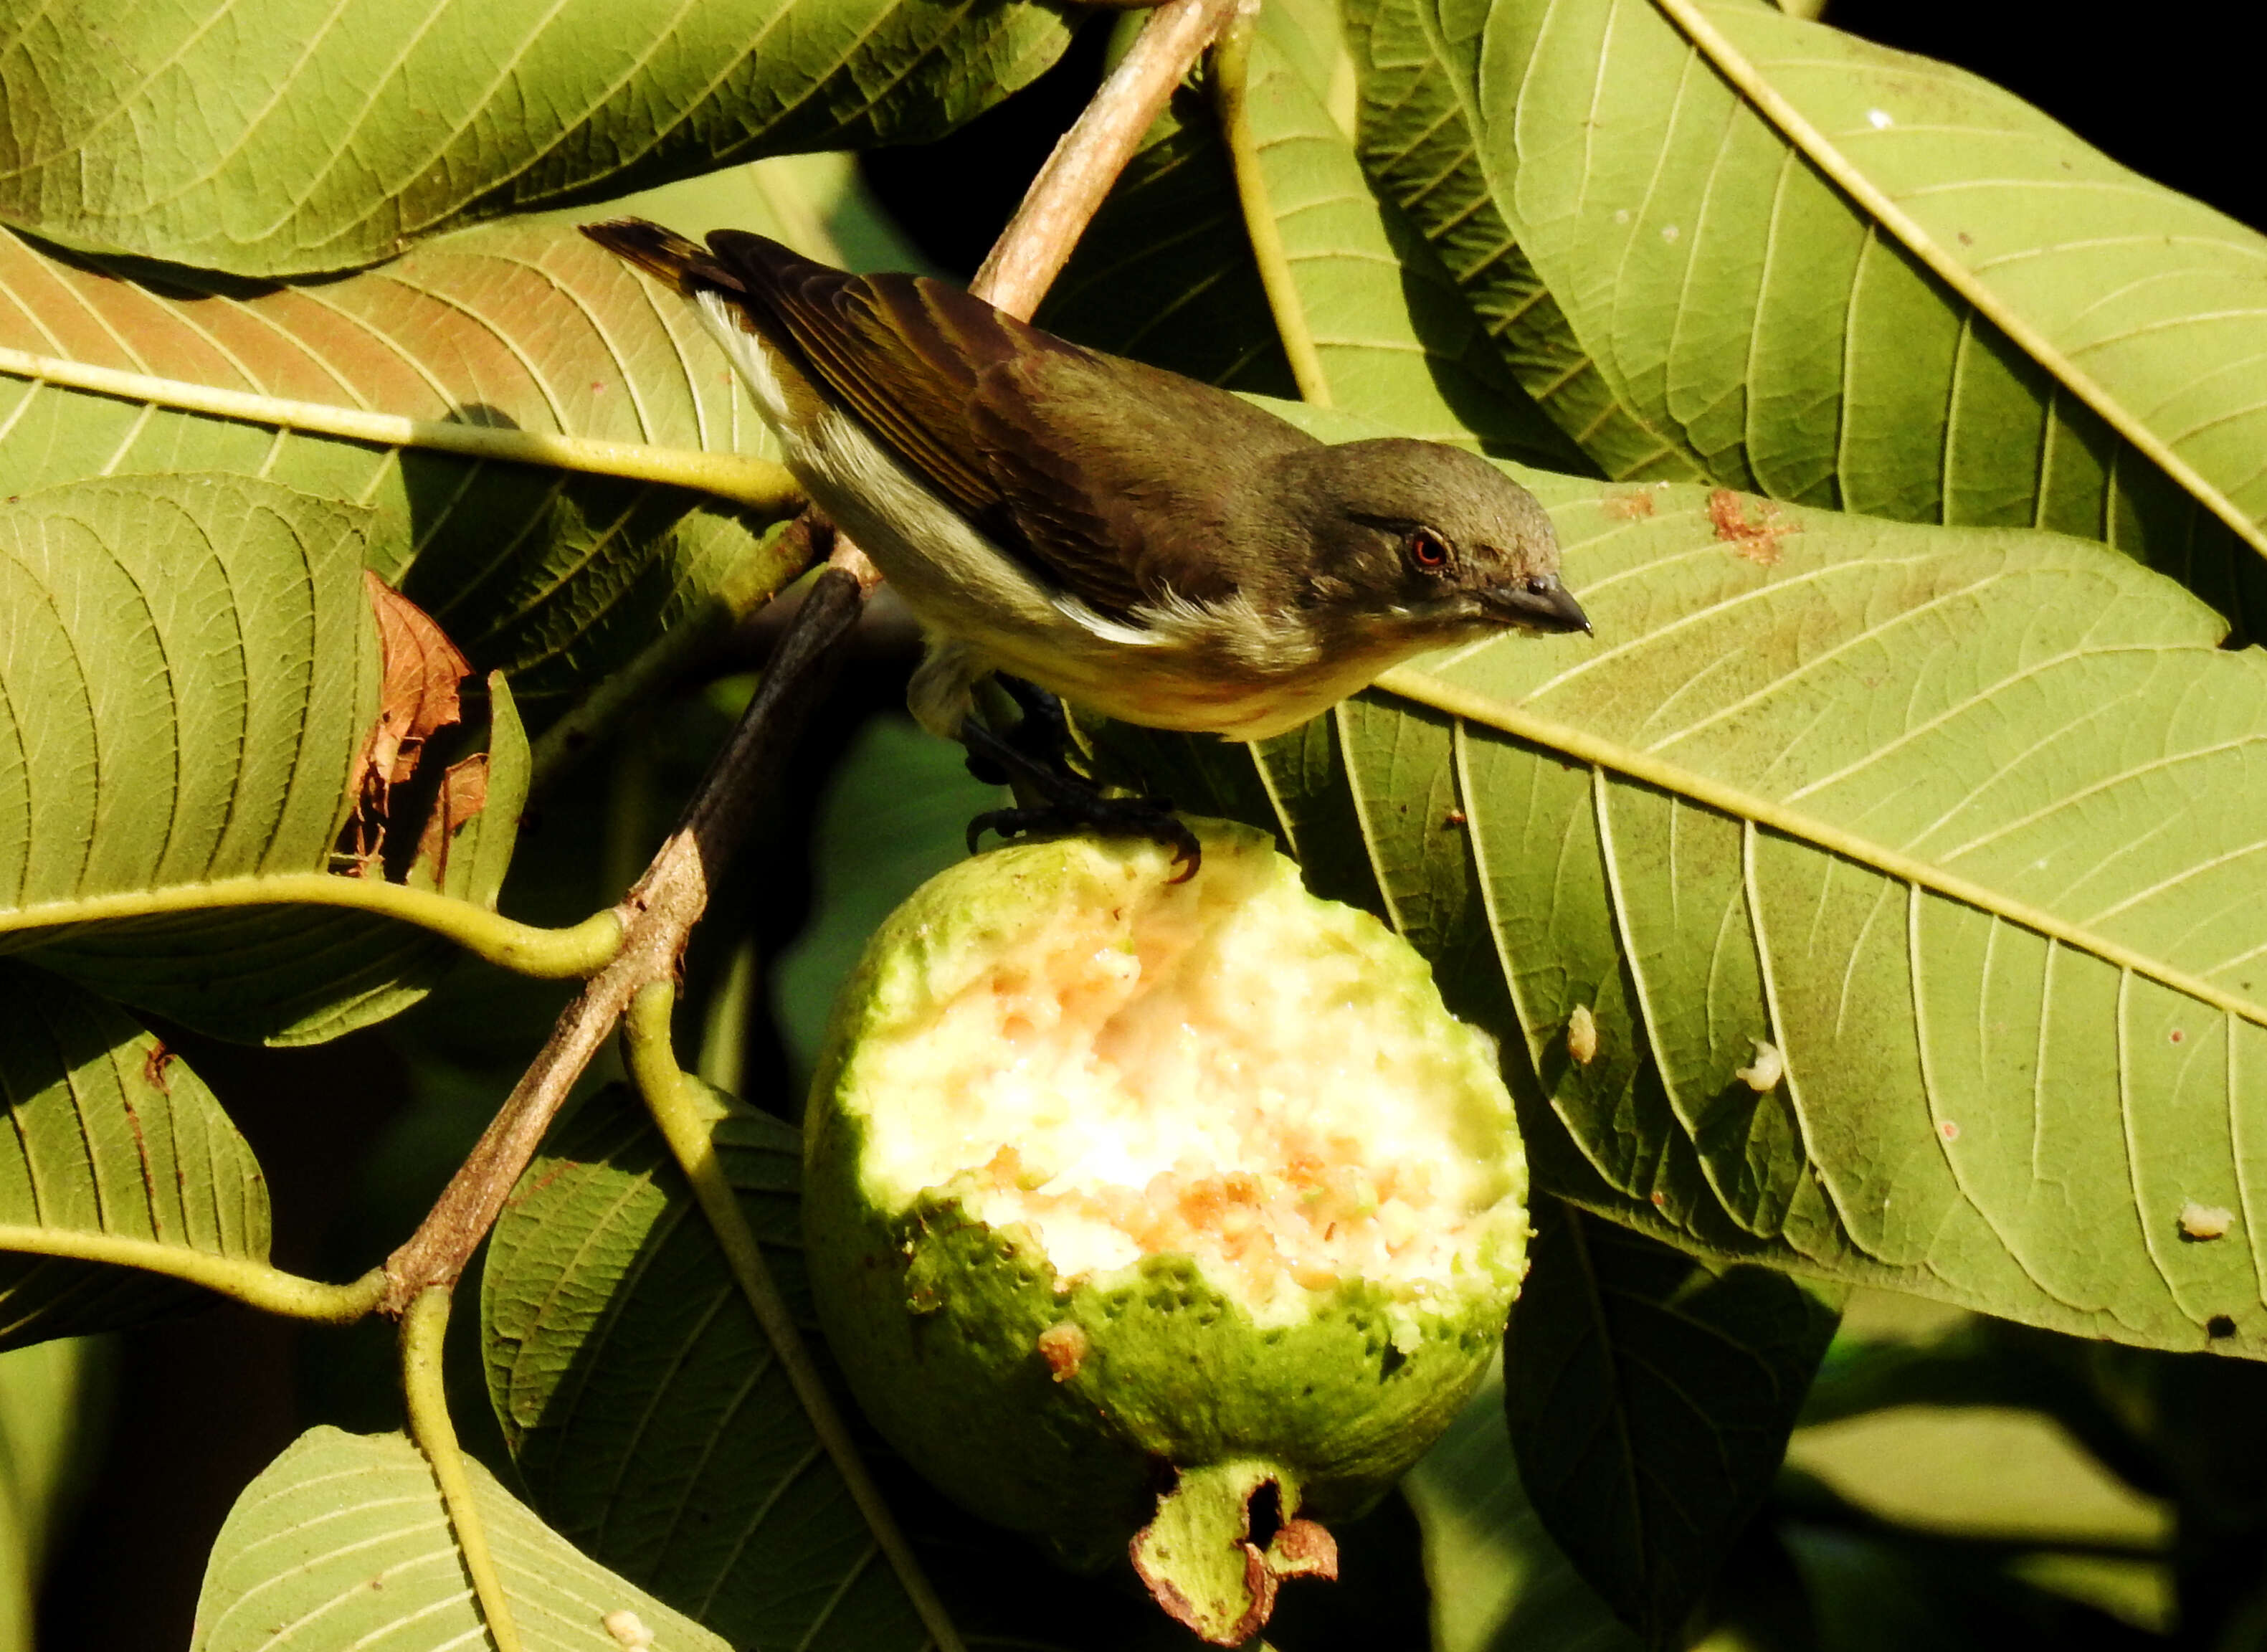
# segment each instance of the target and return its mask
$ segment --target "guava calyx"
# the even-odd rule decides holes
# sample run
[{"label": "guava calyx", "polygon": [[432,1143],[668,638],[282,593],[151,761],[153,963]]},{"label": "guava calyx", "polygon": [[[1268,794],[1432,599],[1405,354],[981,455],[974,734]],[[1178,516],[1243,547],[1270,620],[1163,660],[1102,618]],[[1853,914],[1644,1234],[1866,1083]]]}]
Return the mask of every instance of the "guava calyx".
[{"label": "guava calyx", "polygon": [[[1318,1522],[1296,1516],[1297,1486],[1274,1465],[1244,1458],[1181,1470],[1175,1487],[1159,1497],[1157,1516],[1133,1538],[1129,1550],[1135,1570],[1162,1609],[1207,1641],[1219,1646],[1239,1647],[1258,1633],[1271,1616],[1281,1582],[1301,1575],[1335,1581],[1338,1575],[1337,1541]],[[1251,1540],[1251,1506],[1255,1496],[1272,1485],[1284,1518],[1264,1551]]]}]

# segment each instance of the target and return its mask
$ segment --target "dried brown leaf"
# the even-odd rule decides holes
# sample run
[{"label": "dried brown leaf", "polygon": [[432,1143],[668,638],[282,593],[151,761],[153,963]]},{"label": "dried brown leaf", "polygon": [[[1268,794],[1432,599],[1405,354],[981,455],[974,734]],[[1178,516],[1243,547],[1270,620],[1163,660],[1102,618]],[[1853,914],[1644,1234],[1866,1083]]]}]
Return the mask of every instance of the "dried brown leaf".
[{"label": "dried brown leaf", "polygon": [[415,855],[416,869],[429,875],[436,888],[445,885],[449,849],[458,832],[486,808],[489,771],[488,753],[477,753],[448,767],[425,821]]},{"label": "dried brown leaf", "polygon": [[[382,663],[379,707],[350,781],[358,802],[341,835],[341,851],[351,860],[350,874],[365,877],[384,855],[390,827],[393,792],[413,779],[428,743],[437,731],[461,721],[460,682],[472,672],[468,660],[427,613],[373,574],[366,574],[367,588],[380,635]],[[434,813],[445,811],[454,769],[441,788]],[[485,797],[485,760],[478,785]]]}]

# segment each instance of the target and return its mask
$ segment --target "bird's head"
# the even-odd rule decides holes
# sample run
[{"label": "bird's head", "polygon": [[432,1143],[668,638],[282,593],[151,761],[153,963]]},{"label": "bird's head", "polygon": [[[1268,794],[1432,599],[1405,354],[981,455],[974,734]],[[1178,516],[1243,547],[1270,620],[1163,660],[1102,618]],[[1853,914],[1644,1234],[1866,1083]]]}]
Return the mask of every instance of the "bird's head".
[{"label": "bird's head", "polygon": [[1298,450],[1282,460],[1286,503],[1304,525],[1315,550],[1305,591],[1296,598],[1312,617],[1339,616],[1365,627],[1390,624],[1415,647],[1440,646],[1505,628],[1543,633],[1589,631],[1588,617],[1559,582],[1559,546],[1549,518],[1536,497],[1485,460],[1464,450],[1408,438],[1383,438]]}]

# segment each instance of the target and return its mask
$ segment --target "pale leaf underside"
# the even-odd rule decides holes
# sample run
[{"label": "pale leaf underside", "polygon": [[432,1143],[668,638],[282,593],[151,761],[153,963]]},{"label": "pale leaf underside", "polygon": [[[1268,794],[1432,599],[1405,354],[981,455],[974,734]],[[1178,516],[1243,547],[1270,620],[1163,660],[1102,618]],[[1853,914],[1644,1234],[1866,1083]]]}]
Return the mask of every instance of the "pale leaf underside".
[{"label": "pale leaf underside", "polygon": [[[769,436],[687,311],[555,218],[485,227],[423,247],[385,268],[327,283],[287,288],[128,280],[0,233],[0,347],[55,365],[0,375],[0,483],[15,494],[87,476],[224,470],[370,506],[370,564],[433,613],[483,668],[510,670],[523,693],[558,692],[611,669],[721,584],[753,578],[766,590],[793,570],[766,568],[757,536],[777,511],[741,510],[687,488],[744,485],[733,466],[772,459]],[[574,473],[544,462],[500,463],[422,447],[349,441],[288,428],[300,403],[473,431],[524,431],[671,461],[685,485]],[[718,213],[763,221],[761,192],[737,177],[683,195]],[[157,380],[141,399],[72,387],[79,367]],[[210,389],[252,399],[245,416],[218,419],[168,404]]]},{"label": "pale leaf underside", "polygon": [[[192,1652],[328,1652],[342,1647],[400,1649],[482,1645],[488,1638],[430,1467],[416,1446],[400,1435],[361,1436],[324,1426],[302,1435],[243,1491],[216,1542],[199,1599]],[[627,1642],[608,1625],[642,1626],[664,1652],[726,1652],[726,1641],[584,1557],[515,1500],[481,1465],[471,1463],[473,1494],[522,1643],[531,1652],[620,1652]]]},{"label": "pale leaf underside", "polygon": [[345,811],[349,771],[377,708],[378,643],[361,569],[364,514],[270,484],[225,477],[86,481],[0,505],[0,912],[163,885],[324,869]]},{"label": "pale leaf underside", "polygon": [[[1663,0],[1500,0],[1494,5],[1395,0],[1361,11],[1355,33],[1367,55],[1364,161],[1438,246],[1540,400],[1615,475],[1663,474],[1638,430],[1669,445],[1699,475],[1777,497],[1911,520],[2046,527],[2104,540],[2177,577],[2248,627],[2260,621],[2267,485],[2251,435],[2267,381],[2252,297],[2267,242],[2224,217],[2122,170],[2011,96],[1958,71],[1876,48],[1761,4]],[[1550,387],[1559,381],[1596,391],[1568,400]]]},{"label": "pale leaf underside", "polygon": [[[0,963],[0,1226],[21,1242],[40,1236],[121,1238],[260,1261],[267,1257],[269,1217],[265,1182],[252,1153],[201,1079],[154,1038],[101,1000],[15,963]],[[194,1303],[199,1293],[136,1269],[45,1254],[0,1258],[0,1347],[133,1325]]]},{"label": "pale leaf underside", "polygon": [[[33,494],[0,507],[0,943],[102,992],[227,1036],[301,1041],[334,1034],[401,1008],[454,958],[453,947],[408,926],[357,912],[242,909],[90,923],[104,899],[161,895],[177,905],[199,892],[330,870],[378,704],[379,645],[363,564],[368,513],[258,481],[221,474],[95,480]],[[485,907],[496,899],[527,786],[527,747],[508,689],[491,679],[486,806],[452,833],[447,864],[412,870],[412,881]]]}]

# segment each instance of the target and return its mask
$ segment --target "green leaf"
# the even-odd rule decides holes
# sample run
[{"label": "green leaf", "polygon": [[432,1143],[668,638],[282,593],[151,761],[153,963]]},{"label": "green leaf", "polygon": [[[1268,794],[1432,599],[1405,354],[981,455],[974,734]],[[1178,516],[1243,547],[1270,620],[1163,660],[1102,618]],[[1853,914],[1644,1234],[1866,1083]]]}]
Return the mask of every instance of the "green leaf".
[{"label": "green leaf", "polygon": [[[379,271],[301,288],[261,286],[90,265],[0,234],[0,491],[18,494],[92,475],[196,469],[235,473],[370,505],[369,564],[434,616],[482,670],[508,670],[524,697],[569,694],[624,663],[660,632],[718,608],[743,614],[797,571],[767,536],[789,503],[750,503],[751,472],[778,483],[775,444],[694,316],[574,231],[574,215],[561,214],[475,229],[429,245]],[[862,203],[803,162],[771,162],[618,203],[686,222],[810,231]],[[464,434],[493,437],[523,463],[464,456],[432,444]],[[322,434],[326,412],[403,425],[367,440]],[[230,418],[192,410],[211,392],[248,398]],[[122,388],[100,376],[138,375]]]},{"label": "green leaf", "polygon": [[35,1612],[45,1566],[70,1529],[103,1411],[104,1385],[97,1378],[103,1351],[99,1344],[66,1338],[0,1356],[0,1634],[7,1644],[27,1648],[35,1644]]},{"label": "green leaf", "polygon": [[[665,1148],[624,1088],[596,1096],[529,1170],[491,1236],[481,1289],[490,1395],[532,1503],[562,1535],[602,1562],[742,1644],[869,1648],[921,1646],[925,1634],[814,1434]],[[719,1109],[715,1137],[726,1173],[800,1321],[809,1323],[800,1253],[799,1139],[791,1127],[707,1091]]]},{"label": "green leaf", "polygon": [[998,3],[934,6],[899,0],[713,0],[701,6],[585,5],[525,11],[457,0],[408,10],[384,0],[312,8],[303,0],[220,0],[121,12],[90,0],[14,7],[0,49],[11,117],[0,138],[0,217],[61,244],[258,276],[311,273],[370,265],[463,220],[640,187],[769,153],[920,142],[946,132],[1042,72],[1067,42],[1067,22],[1047,8]]},{"label": "green leaf", "polygon": [[324,867],[346,812],[350,773],[377,709],[378,653],[360,563],[366,512],[268,484],[222,476],[92,481],[23,497],[0,508],[0,610],[10,616],[0,660],[0,914],[67,905],[77,898]]},{"label": "green leaf", "polygon": [[21,1252],[28,1242],[119,1239],[261,1262],[268,1252],[269,1210],[264,1178],[250,1149],[200,1078],[150,1034],[93,995],[17,964],[0,964],[0,1091],[8,1127],[0,1131],[0,1248],[19,1252],[0,1259],[0,1348],[143,1323],[210,1300],[193,1287],[118,1263]]},{"label": "green leaf", "polygon": [[1747,1522],[1768,1494],[1808,1386],[1835,1328],[1836,1311],[1789,1276],[1757,1267],[1711,1268],[1639,1234],[1545,1200],[1537,1206],[1531,1272],[1506,1339],[1505,1387],[1510,1435],[1523,1483],[1545,1526],[1589,1582],[1651,1646],[1683,1648],[1689,1623]]},{"label": "green leaf", "polygon": [[[1413,435],[1563,468],[1581,469],[1580,454],[1541,416],[1503,367],[1436,256],[1394,207],[1374,197],[1347,136],[1332,121],[1315,77],[1319,53],[1289,11],[1273,6],[1264,11],[1251,62],[1249,106],[1268,198],[1333,397]],[[1286,392],[1290,383],[1250,248],[1224,145],[1202,97],[1183,91],[1087,235],[1040,319],[1083,342],[1244,389]]]},{"label": "green leaf", "polygon": [[[128,1002],[220,1037],[280,1045],[317,1044],[384,1020],[421,1001],[461,959],[456,943],[403,923],[363,913],[316,907],[254,908],[121,921],[72,929],[39,949],[36,962]],[[432,864],[419,860],[403,881],[493,910],[496,905],[527,798],[531,770],[529,744],[502,673],[491,673],[487,686],[489,712],[483,803],[478,811],[456,828],[437,877]]]},{"label": "green leaf", "polygon": [[1600,393],[1548,407],[1615,476],[1672,474],[1629,433],[1641,429],[1709,480],[1781,498],[1911,520],[2047,527],[2106,540],[2255,624],[2267,585],[2267,477],[2252,459],[2267,414],[2267,371],[2247,341],[2265,239],[2116,165],[2017,99],[1963,72],[1874,46],[1752,0],[1384,0],[1359,7],[1354,32],[1366,68],[1361,150],[1373,175],[1424,227],[1483,308],[1508,318],[1500,340],[1530,388],[1584,363]]},{"label": "green leaf", "polygon": [[1856,1507],[1901,1529],[2043,1548],[2095,1545],[2133,1554],[2163,1553],[2173,1541],[2174,1504],[2135,1491],[2087,1453],[2049,1415],[2023,1407],[1909,1405],[1798,1430],[1786,1457],[1789,1468],[1819,1481]]},{"label": "green leaf", "polygon": [[796,1107],[814,1070],[833,1000],[874,930],[894,908],[930,877],[965,856],[967,823],[979,813],[1001,806],[1006,793],[978,781],[967,772],[963,748],[919,731],[908,719],[893,714],[868,721],[836,763],[811,838],[813,883],[811,921],[780,954],[769,973],[774,1008],[797,1088],[792,1101]]},{"label": "green leaf", "polygon": [[1423,1530],[1425,1566],[1433,1603],[1433,1652],[1638,1652],[1640,1643],[1588,1586],[1549,1535],[1522,1486],[1505,1427],[1502,1390],[1493,1379],[1479,1390],[1449,1431],[1404,1481],[1404,1491]]},{"label": "green leaf", "polygon": [[[416,1447],[400,1435],[361,1436],[322,1426],[302,1435],[245,1489],[224,1524],[208,1564],[191,1643],[194,1652],[345,1652],[354,1648],[486,1645],[485,1628],[429,1465]],[[530,1652],[620,1652],[627,1642],[608,1629],[609,1615],[629,1612],[665,1652],[729,1652],[724,1641],[582,1555],[510,1495],[478,1463],[469,1464],[474,1495],[522,1641]]]},{"label": "green leaf", "polygon": [[1482,49],[1493,12],[1485,0],[1356,0],[1346,7],[1345,24],[1361,82],[1355,140],[1361,162],[1382,197],[1398,206],[1432,245],[1513,375],[1546,415],[1609,475],[1622,480],[1698,481],[1708,474],[1698,460],[1669,433],[1654,429],[1603,372],[1507,222],[1509,175],[1478,106]]},{"label": "green leaf", "polygon": [[[2015,1407],[2043,1413],[2104,1466],[2145,1493],[2170,1494],[2174,1458],[2183,1455],[2176,1442],[2147,1437],[2144,1423],[2154,1398],[2107,1391],[2120,1373],[2187,1379],[2176,1409],[2183,1425],[2214,1437],[2211,1456],[2215,1465],[2229,1464],[2233,1419],[2258,1413],[2257,1388],[2267,1370],[2256,1364],[2131,1348],[2119,1349],[1991,1318],[1952,1313],[1911,1298],[1856,1296],[1803,1405],[1804,1426],[1830,1423],[1897,1407]],[[2249,1490],[2256,1476],[2238,1467],[2232,1472]]]},{"label": "green leaf", "polygon": [[[1304,731],[1251,749],[1280,826],[1324,892],[1377,906],[1432,958],[1452,1008],[1506,1039],[1539,1186],[1701,1254],[1907,1291],[2047,1326],[2162,1347],[2267,1353],[2256,1197],[2267,991],[2260,969],[2267,656],[2223,651],[2214,616],[2166,582],[2095,545],[2029,532],[1908,526],[1671,487],[1625,488],[1530,475],[1552,514],[1597,639],[1504,639],[1404,671]],[[1566,1036],[1577,1008],[1593,1017],[1596,1056],[1574,1060]],[[2184,1238],[2189,1208],[2230,1216],[2224,1237]]]},{"label": "green leaf", "polygon": [[[456,958],[454,945],[407,925],[355,910],[252,907],[98,918],[106,898],[162,897],[176,907],[248,879],[328,871],[378,699],[378,643],[361,566],[369,513],[247,478],[194,475],[103,480],[50,489],[0,506],[0,607],[11,620],[0,648],[0,943],[103,993],[225,1037],[312,1042],[384,1017],[415,1001]],[[438,886],[446,894],[491,907],[508,863],[528,783],[528,745],[500,677],[491,681],[486,806],[455,834]]]}]

